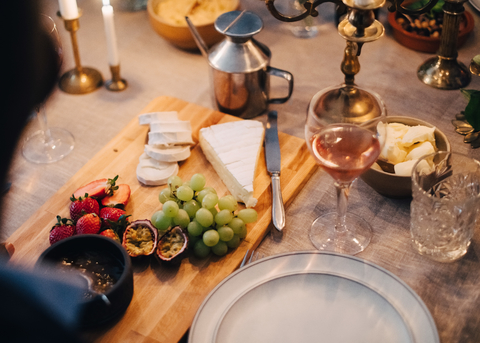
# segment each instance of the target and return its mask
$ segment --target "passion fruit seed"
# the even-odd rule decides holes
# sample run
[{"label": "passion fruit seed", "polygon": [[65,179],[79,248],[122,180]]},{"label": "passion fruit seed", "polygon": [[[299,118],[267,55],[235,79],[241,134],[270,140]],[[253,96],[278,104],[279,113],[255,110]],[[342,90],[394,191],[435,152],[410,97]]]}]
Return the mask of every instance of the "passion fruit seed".
[{"label": "passion fruit seed", "polygon": [[150,229],[145,227],[140,226],[136,228],[132,228],[127,232],[126,239],[127,237],[126,244],[127,251],[128,251],[136,255],[143,255],[147,252],[151,251],[154,243],[152,234]]}]

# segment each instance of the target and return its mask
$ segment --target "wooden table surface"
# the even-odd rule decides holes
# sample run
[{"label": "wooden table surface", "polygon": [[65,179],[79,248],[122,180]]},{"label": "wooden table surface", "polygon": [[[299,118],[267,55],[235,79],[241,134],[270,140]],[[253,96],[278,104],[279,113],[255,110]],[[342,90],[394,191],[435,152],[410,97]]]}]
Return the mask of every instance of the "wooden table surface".
[{"label": "wooden table surface", "polygon": [[[103,87],[86,95],[70,95],[56,89],[46,106],[50,125],[67,128],[75,135],[76,145],[72,153],[61,161],[46,165],[35,165],[23,159],[19,145],[9,173],[12,188],[3,196],[2,227],[0,241],[6,240],[28,220],[35,221],[34,214],[131,122],[134,117],[154,99],[160,96],[170,96],[213,110],[207,64],[202,55],[180,50],[167,43],[155,33],[148,22],[146,11],[129,12],[121,7],[128,0],[111,0],[114,7],[122,75],[128,82],[128,88],[122,92],[110,92]],[[381,196],[359,179],[350,193],[349,210],[367,219],[373,227],[374,235],[369,247],[357,256],[379,265],[401,278],[420,296],[433,316],[442,343],[457,342],[480,342],[480,231],[476,230],[469,252],[459,261],[448,264],[434,262],[414,252],[410,245],[409,221],[410,199],[395,200]],[[435,125],[446,134],[454,151],[480,159],[480,149],[473,149],[462,141],[463,137],[454,132],[451,119],[467,105],[459,90],[443,91],[426,86],[417,79],[416,72],[419,65],[433,55],[410,50],[395,42],[386,20],[387,10],[382,9],[379,19],[386,27],[385,37],[364,46],[360,58],[361,70],[356,79],[357,84],[378,93],[385,101],[389,115],[405,115],[417,117]],[[281,23],[271,16],[262,1],[242,0],[242,7],[258,13],[264,21],[264,29],[255,37],[272,50],[272,66],[290,71],[294,75],[295,85],[292,97],[286,104],[270,106],[279,112],[279,131],[302,138],[307,104],[314,94],[321,89],[341,83],[343,79],[340,68],[345,42],[336,31],[333,4],[320,5],[321,16],[317,20],[319,35],[311,39],[298,39],[291,34],[289,24]],[[286,252],[315,249],[308,239],[308,227],[318,215],[335,209],[335,191],[330,177],[319,168],[286,208],[287,222],[284,234],[271,231],[261,242],[257,251],[267,256]],[[110,78],[100,2],[93,0],[77,0],[83,11],[77,36],[83,65],[97,68],[106,80]],[[465,8],[473,14],[476,26],[472,34],[458,52],[458,59],[466,65],[480,50],[480,32],[479,13],[467,2]],[[64,46],[65,56],[64,70],[74,67],[69,35],[59,18],[55,17]],[[44,12],[54,16],[58,8],[57,2],[43,0]],[[281,95],[285,91],[283,83],[272,82],[272,93]],[[24,131],[23,139],[38,128],[33,119]],[[474,76],[468,88],[480,89],[480,77]],[[159,335],[154,341],[168,342]],[[254,119],[266,122],[266,115]]]}]

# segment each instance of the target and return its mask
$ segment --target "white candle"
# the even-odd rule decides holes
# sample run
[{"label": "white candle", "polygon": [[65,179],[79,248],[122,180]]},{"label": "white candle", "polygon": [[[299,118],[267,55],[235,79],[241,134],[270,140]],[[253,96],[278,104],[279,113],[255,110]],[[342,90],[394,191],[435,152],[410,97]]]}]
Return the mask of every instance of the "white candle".
[{"label": "white candle", "polygon": [[59,8],[62,18],[68,20],[75,19],[79,17],[78,7],[77,6],[76,0],[59,0]]},{"label": "white candle", "polygon": [[102,11],[104,22],[105,31],[107,43],[108,55],[108,61],[111,66],[115,66],[119,65],[119,57],[118,53],[116,37],[114,23],[114,18],[113,7],[104,1],[104,6],[102,7]]}]

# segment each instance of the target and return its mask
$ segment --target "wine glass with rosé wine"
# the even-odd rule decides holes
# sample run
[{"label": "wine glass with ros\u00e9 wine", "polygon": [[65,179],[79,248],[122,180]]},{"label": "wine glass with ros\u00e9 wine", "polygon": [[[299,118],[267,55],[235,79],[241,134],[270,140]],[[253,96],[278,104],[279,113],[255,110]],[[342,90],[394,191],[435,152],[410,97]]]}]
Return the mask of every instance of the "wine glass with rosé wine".
[{"label": "wine glass with ros\u00e9 wine", "polygon": [[[350,255],[354,255],[364,250],[369,243],[372,235],[372,230],[370,226],[363,218],[351,213],[347,213],[348,194],[354,180],[373,165],[379,156],[386,139],[386,110],[382,100],[375,93],[361,91],[363,95],[368,94],[366,101],[355,102],[355,107],[375,107],[377,111],[368,109],[365,115],[358,117],[350,115],[358,109],[352,107],[352,103],[339,101],[347,86],[343,85],[331,87],[318,92],[312,99],[309,106],[305,128],[305,136],[308,148],[316,161],[334,180],[337,196],[337,207],[336,212],[327,213],[317,218],[311,226],[309,236],[311,241],[318,250],[331,251]],[[358,92],[360,88],[356,87],[346,91]]]},{"label": "wine glass with ros\u00e9 wine", "polygon": [[[61,160],[73,150],[75,142],[73,135],[68,130],[57,127],[49,127],[46,116],[45,103],[41,103],[36,108],[36,115],[40,129],[25,139],[22,149],[22,152],[25,158],[31,162],[38,163],[51,163]],[[57,59],[58,72],[62,64],[63,58],[62,47],[55,21],[49,16],[41,13],[39,16],[41,27],[47,33],[55,48]]]}]

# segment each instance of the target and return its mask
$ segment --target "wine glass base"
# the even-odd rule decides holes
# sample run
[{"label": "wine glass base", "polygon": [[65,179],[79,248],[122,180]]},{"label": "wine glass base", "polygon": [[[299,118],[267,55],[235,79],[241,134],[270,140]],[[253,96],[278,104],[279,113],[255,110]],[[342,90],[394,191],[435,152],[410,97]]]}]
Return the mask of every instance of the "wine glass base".
[{"label": "wine glass base", "polygon": [[342,233],[337,233],[335,230],[335,226],[337,218],[337,212],[331,212],[317,218],[313,223],[310,229],[309,237],[314,246],[319,250],[336,252],[350,255],[354,255],[364,250],[368,245],[372,236],[372,230],[369,224],[362,218],[352,213],[347,213],[346,218],[346,226],[348,229]]},{"label": "wine glass base", "polygon": [[65,129],[52,127],[54,128],[49,128],[52,139],[52,142],[45,142],[44,131],[38,131],[26,139],[23,145],[22,150],[23,155],[28,161],[41,164],[44,163],[50,163],[58,161],[62,159],[66,156],[73,150],[75,143],[73,135]]}]

